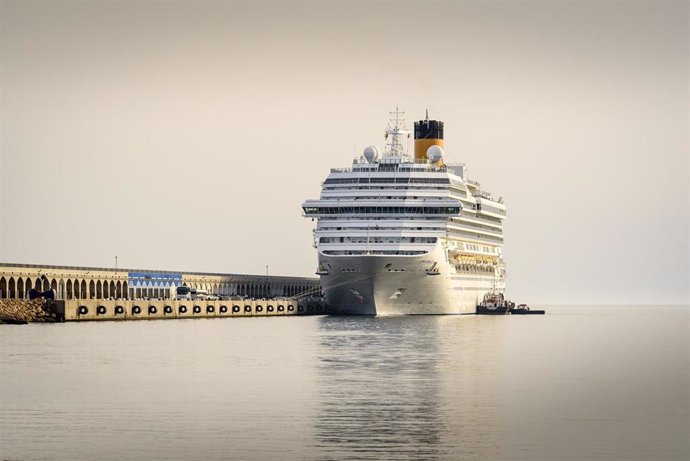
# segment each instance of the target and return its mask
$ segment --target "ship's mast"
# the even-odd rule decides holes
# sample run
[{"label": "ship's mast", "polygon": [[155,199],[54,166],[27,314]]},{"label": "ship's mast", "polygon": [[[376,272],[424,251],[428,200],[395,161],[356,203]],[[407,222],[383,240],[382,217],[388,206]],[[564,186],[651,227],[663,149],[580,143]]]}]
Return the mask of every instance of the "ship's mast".
[{"label": "ship's mast", "polygon": [[406,130],[404,116],[405,112],[399,110],[397,105],[395,111],[389,112],[390,116],[388,126],[385,132],[385,139],[390,141],[386,145],[386,154],[391,156],[402,157],[407,157],[402,143],[402,138],[405,134],[409,137],[411,131]]}]

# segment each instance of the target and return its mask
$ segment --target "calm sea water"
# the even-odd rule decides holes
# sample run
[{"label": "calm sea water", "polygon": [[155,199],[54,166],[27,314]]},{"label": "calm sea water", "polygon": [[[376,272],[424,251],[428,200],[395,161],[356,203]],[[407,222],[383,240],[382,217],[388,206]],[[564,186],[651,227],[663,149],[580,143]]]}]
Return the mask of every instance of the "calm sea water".
[{"label": "calm sea water", "polygon": [[258,459],[378,459],[577,460],[651,459],[686,460],[690,458],[690,319],[688,307],[620,307],[549,307],[547,315],[502,317],[442,316],[381,318],[323,317],[85,323],[0,327],[0,459]]}]

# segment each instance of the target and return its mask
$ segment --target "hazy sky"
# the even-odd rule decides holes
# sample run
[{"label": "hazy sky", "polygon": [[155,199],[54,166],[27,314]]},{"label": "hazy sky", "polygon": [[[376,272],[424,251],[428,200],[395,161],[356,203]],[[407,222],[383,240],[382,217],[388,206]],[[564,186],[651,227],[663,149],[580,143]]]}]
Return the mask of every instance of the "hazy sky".
[{"label": "hazy sky", "polygon": [[132,2],[0,1],[0,262],[111,266],[118,254],[120,267],[263,274],[267,263],[272,274],[313,275],[317,263],[311,232],[313,224],[301,216],[301,201],[319,196],[320,184],[332,167],[348,166],[353,156],[368,144],[381,144],[388,113],[398,104],[412,122],[425,114],[444,121],[448,162],[466,162],[470,177],[506,201],[505,244],[509,298],[536,303],[690,303],[689,26],[687,1],[333,2]]}]

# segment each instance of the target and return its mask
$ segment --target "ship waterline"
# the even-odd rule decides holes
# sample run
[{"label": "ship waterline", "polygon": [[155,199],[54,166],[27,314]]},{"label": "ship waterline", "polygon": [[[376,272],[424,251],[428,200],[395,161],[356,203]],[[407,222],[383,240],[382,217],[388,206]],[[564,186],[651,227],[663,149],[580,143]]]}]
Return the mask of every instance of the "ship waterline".
[{"label": "ship waterline", "polygon": [[505,266],[502,256],[503,226],[506,210],[502,197],[496,200],[476,182],[468,179],[466,165],[448,165],[444,157],[443,122],[426,119],[414,123],[414,156],[408,154],[402,141],[413,133],[405,129],[402,113],[396,109],[392,114],[385,137],[387,146],[381,151],[375,146],[368,146],[359,158],[354,159],[351,168],[332,169],[322,186],[320,198],[303,202],[304,216],[317,220],[314,235],[319,264],[317,273],[321,278],[321,286],[334,313],[359,315],[454,314],[473,313],[484,294],[490,291],[503,292],[505,285]]}]

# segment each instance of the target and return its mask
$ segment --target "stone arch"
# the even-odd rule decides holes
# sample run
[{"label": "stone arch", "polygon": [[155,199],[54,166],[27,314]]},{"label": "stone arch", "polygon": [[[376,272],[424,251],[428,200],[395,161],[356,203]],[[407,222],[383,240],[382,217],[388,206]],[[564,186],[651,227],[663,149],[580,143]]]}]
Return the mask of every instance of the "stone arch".
[{"label": "stone arch", "polygon": [[100,280],[98,280],[95,285],[96,291],[96,299],[102,299],[103,295],[102,288],[102,284]]},{"label": "stone arch", "polygon": [[122,293],[122,298],[127,299],[128,295],[128,285],[127,281],[123,281],[122,284],[122,290],[121,295]]},{"label": "stone arch", "polygon": [[103,299],[105,299],[109,298],[109,293],[110,293],[109,289],[109,285],[107,280],[104,280],[102,283],[102,293]]},{"label": "stone arch", "polygon": [[115,297],[116,289],[115,282],[111,280],[109,284],[109,297]]},{"label": "stone arch", "polygon": [[72,299],[73,292],[72,291],[72,282],[69,278],[66,283],[66,289],[65,298],[68,299]]},{"label": "stone arch", "polygon": [[65,283],[63,279],[60,279],[58,285],[58,289],[57,298],[60,299],[65,299]]},{"label": "stone arch", "polygon": [[12,299],[16,297],[15,281],[13,277],[10,277],[8,285],[8,292],[9,296],[8,297]]},{"label": "stone arch", "polygon": [[57,294],[58,284],[56,279],[52,279],[50,283],[50,289],[55,290],[56,295]]},{"label": "stone arch", "polygon": [[88,289],[87,299],[93,299],[95,294],[95,283],[93,279],[89,280]]},{"label": "stone arch", "polygon": [[7,282],[5,278],[6,277],[0,277],[0,299],[4,299],[7,298]]},{"label": "stone arch", "polygon": [[82,278],[81,283],[80,291],[79,296],[80,294],[79,299],[87,299],[87,287],[86,280]]},{"label": "stone arch", "polygon": [[17,298],[22,299],[26,297],[25,294],[25,287],[23,279],[20,276],[17,280]]},{"label": "stone arch", "polygon": [[25,284],[25,292],[27,298],[32,286],[32,281],[31,279],[27,277]]}]

